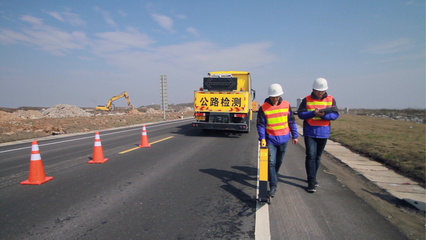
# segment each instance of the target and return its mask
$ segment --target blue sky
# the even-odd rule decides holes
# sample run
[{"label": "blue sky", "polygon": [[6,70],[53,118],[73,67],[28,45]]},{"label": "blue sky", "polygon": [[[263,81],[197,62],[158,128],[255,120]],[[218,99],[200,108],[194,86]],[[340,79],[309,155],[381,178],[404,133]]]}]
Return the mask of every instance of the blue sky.
[{"label": "blue sky", "polygon": [[[313,81],[320,77],[327,78],[329,86],[328,93],[336,98],[338,108],[425,108],[425,2],[421,0],[384,0],[366,1],[362,0],[292,1],[281,0],[259,1],[246,0],[174,1],[44,1],[0,0],[0,107],[16,107],[25,106],[50,107],[59,104],[67,104],[83,107],[93,107],[106,104],[109,98],[124,91],[128,91],[132,104],[136,107],[160,102],[160,75],[168,75],[168,104],[193,102],[193,91],[202,86],[202,79],[209,71],[231,70],[252,72],[253,87],[257,93],[257,100],[263,102],[270,84],[277,83],[283,85],[284,93],[283,98],[295,107],[297,99],[310,94]],[[125,99],[115,101],[115,106],[126,106]]]}]

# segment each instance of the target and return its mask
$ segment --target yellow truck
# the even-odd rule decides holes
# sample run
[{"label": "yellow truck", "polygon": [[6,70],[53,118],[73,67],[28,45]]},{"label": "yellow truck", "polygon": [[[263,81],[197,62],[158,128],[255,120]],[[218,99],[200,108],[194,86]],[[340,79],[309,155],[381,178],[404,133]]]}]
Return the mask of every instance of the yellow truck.
[{"label": "yellow truck", "polygon": [[208,76],[203,78],[203,87],[198,91],[194,91],[194,112],[195,122],[191,123],[194,128],[206,130],[231,130],[245,132],[250,132],[250,122],[252,119],[252,102],[255,97],[255,91],[252,89],[251,76],[249,72],[239,71],[217,71],[208,73]]}]

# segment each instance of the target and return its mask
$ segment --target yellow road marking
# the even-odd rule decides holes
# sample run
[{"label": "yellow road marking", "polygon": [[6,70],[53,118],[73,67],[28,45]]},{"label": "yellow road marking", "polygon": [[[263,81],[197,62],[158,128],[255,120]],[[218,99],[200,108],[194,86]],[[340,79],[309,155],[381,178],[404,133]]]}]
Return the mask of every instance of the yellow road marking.
[{"label": "yellow road marking", "polygon": [[[168,139],[173,138],[173,136],[169,136],[171,137],[168,137],[155,141],[151,143],[149,143],[150,145],[163,141]],[[131,149],[130,149],[120,152],[119,153],[119,154],[123,154],[129,152],[140,148],[141,147],[136,147]]]}]

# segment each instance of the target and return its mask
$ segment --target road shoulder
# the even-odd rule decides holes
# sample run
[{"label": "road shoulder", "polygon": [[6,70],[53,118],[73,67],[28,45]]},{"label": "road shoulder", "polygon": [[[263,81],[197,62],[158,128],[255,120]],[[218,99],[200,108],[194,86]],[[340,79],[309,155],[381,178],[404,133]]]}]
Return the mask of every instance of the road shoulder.
[{"label": "road shoulder", "polygon": [[411,239],[425,239],[425,213],[417,209],[407,202],[392,195],[379,187],[364,176],[347,165],[326,151],[327,158],[323,158],[322,164],[328,169],[329,173],[335,175],[340,182],[353,191],[356,195],[360,197],[395,226],[399,228],[406,235]]}]

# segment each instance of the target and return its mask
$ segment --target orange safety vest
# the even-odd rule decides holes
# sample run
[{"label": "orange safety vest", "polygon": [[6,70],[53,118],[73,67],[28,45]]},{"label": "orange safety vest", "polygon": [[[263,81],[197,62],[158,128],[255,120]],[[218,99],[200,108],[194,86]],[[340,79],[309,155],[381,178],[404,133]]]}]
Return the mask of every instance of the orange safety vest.
[{"label": "orange safety vest", "polygon": [[280,104],[276,106],[273,106],[267,102],[266,102],[262,105],[262,109],[265,115],[266,121],[266,125],[265,129],[267,134],[275,136],[287,135],[290,131],[289,127],[288,126],[288,119],[290,104],[282,99],[281,104]]},{"label": "orange safety vest", "polygon": [[[313,111],[317,108],[319,109],[323,109],[328,107],[332,107],[333,101],[333,97],[328,95],[328,96],[320,100],[315,99],[310,96],[310,95],[306,97],[306,105],[307,111]],[[331,125],[329,120],[324,120],[319,117],[313,117],[315,118],[307,119],[308,124],[312,126],[327,126]]]}]

